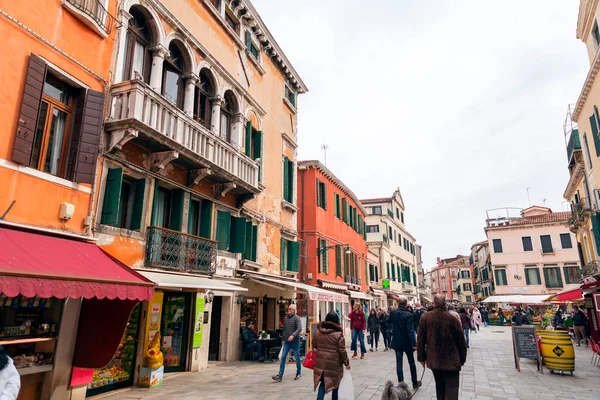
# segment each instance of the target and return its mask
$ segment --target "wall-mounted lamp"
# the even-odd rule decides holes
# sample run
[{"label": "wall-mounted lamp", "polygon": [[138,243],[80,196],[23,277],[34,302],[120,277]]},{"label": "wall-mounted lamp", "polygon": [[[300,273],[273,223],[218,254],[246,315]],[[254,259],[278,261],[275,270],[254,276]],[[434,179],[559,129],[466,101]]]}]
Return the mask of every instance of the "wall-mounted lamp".
[{"label": "wall-mounted lamp", "polygon": [[212,303],[215,295],[214,292],[209,290],[206,294],[205,298],[207,303]]},{"label": "wall-mounted lamp", "polygon": [[266,293],[261,299],[260,297],[260,304],[267,304],[268,302],[268,298]]},{"label": "wall-mounted lamp", "polygon": [[286,301],[285,300],[281,295],[277,302],[278,304],[282,304]]},{"label": "wall-mounted lamp", "polygon": [[245,295],[240,294],[237,299],[237,304],[243,304],[246,302],[246,298]]}]

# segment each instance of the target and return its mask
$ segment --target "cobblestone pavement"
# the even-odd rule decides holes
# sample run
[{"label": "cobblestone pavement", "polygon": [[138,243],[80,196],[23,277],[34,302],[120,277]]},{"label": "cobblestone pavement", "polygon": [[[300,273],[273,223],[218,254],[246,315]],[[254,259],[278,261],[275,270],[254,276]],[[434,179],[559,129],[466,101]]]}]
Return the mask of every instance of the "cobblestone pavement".
[{"label": "cobblestone pavement", "polygon": [[[512,350],[511,329],[506,327],[488,327],[471,336],[471,346],[466,363],[461,374],[461,400],[479,399],[600,399],[600,369],[590,364],[592,351],[585,347],[576,347],[576,369],[573,377],[551,374],[546,369],[542,375],[537,371],[535,361],[521,360],[521,372],[516,371]],[[102,400],[145,400],[232,399],[256,400],[295,399],[316,399],[312,384],[312,371],[306,370],[302,379],[294,382],[295,364],[287,364],[283,383],[276,383],[270,378],[278,372],[278,363],[266,364],[244,362],[233,362],[215,366],[197,373],[185,373],[165,379],[163,387],[152,389],[134,389],[117,392],[107,396]],[[356,400],[380,399],[383,386],[388,379],[396,382],[394,352],[381,352],[367,353],[366,359],[351,360],[352,371]],[[426,370],[422,385],[413,400],[435,399],[435,384],[431,371]],[[405,359],[405,376],[410,373]],[[419,364],[417,368],[420,377],[422,370]]]}]

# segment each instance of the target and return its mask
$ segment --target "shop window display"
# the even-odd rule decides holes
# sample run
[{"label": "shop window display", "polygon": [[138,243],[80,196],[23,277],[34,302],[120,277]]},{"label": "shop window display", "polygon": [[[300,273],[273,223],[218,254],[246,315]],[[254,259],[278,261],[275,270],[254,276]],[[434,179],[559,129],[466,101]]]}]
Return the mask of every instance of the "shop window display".
[{"label": "shop window display", "polygon": [[36,368],[41,372],[52,369],[55,344],[58,333],[62,301],[54,298],[42,298],[38,297],[30,298],[22,296],[10,297],[0,294],[0,346],[4,346],[8,354],[12,358],[17,369],[22,370],[28,368],[44,366],[48,368]]},{"label": "shop window display", "polygon": [[185,362],[187,350],[187,335],[190,309],[189,296],[185,295],[175,295],[165,294],[163,309],[161,329],[162,337],[161,350],[164,356],[164,360],[165,372],[182,371],[185,367]]},{"label": "shop window display", "polygon": [[137,340],[139,331],[140,309],[139,303],[132,312],[120,343],[111,362],[105,368],[94,370],[92,383],[88,387],[86,395],[91,396],[124,387],[131,386],[133,382],[135,363],[135,358],[137,347]]},{"label": "shop window display", "polygon": [[246,298],[242,305],[241,309],[240,328],[240,333],[248,324],[252,323],[256,324],[258,315],[257,305],[258,303],[258,298]]}]

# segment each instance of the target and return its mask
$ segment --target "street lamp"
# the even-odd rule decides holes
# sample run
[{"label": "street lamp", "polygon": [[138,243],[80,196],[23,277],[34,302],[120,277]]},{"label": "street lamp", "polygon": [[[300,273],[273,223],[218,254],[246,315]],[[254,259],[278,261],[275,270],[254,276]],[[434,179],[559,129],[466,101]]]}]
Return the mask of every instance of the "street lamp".
[{"label": "street lamp", "polygon": [[346,254],[351,254],[352,252],[349,244],[344,244],[340,245],[335,245],[319,247],[317,249],[318,256],[324,253],[328,250],[334,248],[335,248],[338,246],[342,246],[346,248],[345,253]]}]

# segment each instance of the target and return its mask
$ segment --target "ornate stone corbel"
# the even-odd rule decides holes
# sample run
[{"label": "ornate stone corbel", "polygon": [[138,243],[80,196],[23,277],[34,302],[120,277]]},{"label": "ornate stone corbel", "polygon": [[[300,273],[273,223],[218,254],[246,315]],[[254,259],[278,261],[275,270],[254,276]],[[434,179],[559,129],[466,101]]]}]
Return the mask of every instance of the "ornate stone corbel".
[{"label": "ornate stone corbel", "polygon": [[221,184],[217,184],[216,183],[215,188],[216,194],[215,192],[215,197],[217,200],[223,197],[230,191],[236,188],[238,186],[233,182],[226,182],[228,183]]},{"label": "ornate stone corbel", "polygon": [[157,44],[152,46],[151,45],[148,49],[154,54],[152,55],[159,55],[163,58],[166,58],[170,53],[168,49],[169,48],[167,48],[161,44]]},{"label": "ornate stone corbel", "polygon": [[158,152],[152,153],[150,158],[151,162],[151,170],[154,172],[161,170],[169,163],[179,157],[179,152],[172,150],[168,150],[170,151]]},{"label": "ornate stone corbel", "polygon": [[207,176],[212,175],[212,170],[209,168],[200,168],[202,169],[198,169],[189,171],[188,176],[188,182],[187,186],[192,187],[199,183],[199,182]]},{"label": "ornate stone corbel", "polygon": [[117,150],[121,150],[123,146],[129,141],[138,137],[138,131],[130,129],[124,129],[120,130],[112,131],[110,135],[110,141],[108,151],[111,152]]}]

